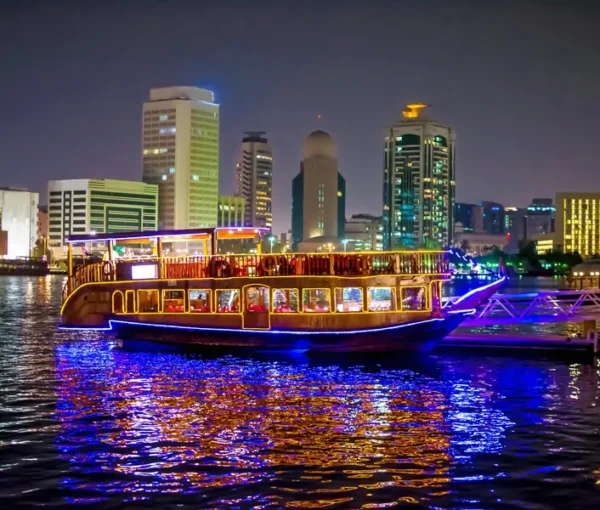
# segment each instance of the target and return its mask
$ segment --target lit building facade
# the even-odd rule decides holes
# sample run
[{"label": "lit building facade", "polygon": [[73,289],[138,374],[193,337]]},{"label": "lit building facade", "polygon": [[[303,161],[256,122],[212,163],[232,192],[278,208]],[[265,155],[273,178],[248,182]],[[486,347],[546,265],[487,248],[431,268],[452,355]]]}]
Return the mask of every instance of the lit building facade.
[{"label": "lit building facade", "polygon": [[527,238],[526,222],[527,216],[527,209],[514,207],[504,207],[504,230],[507,236],[508,243],[507,248],[507,252],[512,253],[517,253],[519,249],[519,243]]},{"label": "lit building facade", "polygon": [[256,131],[247,131],[242,141],[242,152],[241,159],[236,166],[235,195],[245,199],[245,207],[244,222],[246,226],[265,227],[271,229],[272,225],[272,182],[273,160],[272,152],[264,132]]},{"label": "lit building facade", "polygon": [[555,239],[553,234],[540,234],[534,237],[536,248],[536,254],[541,256],[547,254],[551,252],[556,248],[555,243]]},{"label": "lit building facade", "polygon": [[215,103],[213,92],[204,89],[192,87],[169,87],[150,90],[150,100],[143,105],[143,182],[159,186],[159,228],[164,229],[179,229],[213,227],[217,225],[219,161],[219,105]]},{"label": "lit building facade", "polygon": [[64,256],[66,248],[66,239],[73,234],[82,234],[91,232],[104,233],[134,231],[155,231],[158,227],[158,186],[141,182],[101,179],[52,180],[48,184],[48,216],[49,246],[56,258]]},{"label": "lit building facade", "polygon": [[600,193],[570,192],[561,192],[556,194],[556,220],[554,241],[556,247],[561,246],[564,252],[577,252],[584,258],[600,253]]},{"label": "lit building facade", "polygon": [[426,118],[423,112],[425,104],[410,104],[403,112],[403,119],[388,130],[385,139],[384,165],[383,214],[383,237],[385,250],[402,247],[415,248],[421,246],[448,246],[453,236],[455,195],[455,138],[454,129]]},{"label": "lit building facade", "polygon": [[358,214],[352,216],[345,224],[345,230],[344,239],[342,242],[346,251],[381,251],[383,248],[383,225],[381,217],[367,214]]},{"label": "lit building facade", "polygon": [[39,194],[17,189],[0,188],[0,236],[1,240],[0,247],[0,256],[8,258],[31,257],[37,238],[37,221]]},{"label": "lit building facade", "polygon": [[218,227],[240,227],[244,226],[245,216],[245,210],[246,200],[242,197],[226,195],[219,195],[218,200]]},{"label": "lit building facade", "polygon": [[501,234],[505,232],[505,214],[503,205],[495,202],[485,201],[478,204],[482,207],[483,221],[483,232],[493,235]]},{"label": "lit building facade", "polygon": [[457,232],[454,239],[454,246],[462,250],[469,255],[474,256],[483,256],[492,252],[494,248],[498,248],[504,251],[506,250],[508,243],[507,237],[501,234],[494,234],[467,232]]},{"label": "lit building facade", "polygon": [[340,239],[344,237],[345,217],[345,180],[339,172],[336,148],[330,135],[322,131],[314,131],[306,139],[303,148],[303,159],[300,172],[292,181],[292,248],[295,249],[299,243],[316,238],[325,238],[329,240]]},{"label": "lit building facade", "polygon": [[37,230],[36,237],[38,240],[42,240],[47,239],[48,233],[48,205],[38,205],[37,222]]},{"label": "lit building facade", "polygon": [[531,204],[527,207],[526,232],[528,239],[538,235],[547,234],[554,232],[556,209],[551,198],[534,198]]},{"label": "lit building facade", "polygon": [[463,203],[456,202],[454,212],[454,220],[455,224],[460,223],[462,226],[462,232],[474,232],[474,208],[477,207],[475,204]]}]

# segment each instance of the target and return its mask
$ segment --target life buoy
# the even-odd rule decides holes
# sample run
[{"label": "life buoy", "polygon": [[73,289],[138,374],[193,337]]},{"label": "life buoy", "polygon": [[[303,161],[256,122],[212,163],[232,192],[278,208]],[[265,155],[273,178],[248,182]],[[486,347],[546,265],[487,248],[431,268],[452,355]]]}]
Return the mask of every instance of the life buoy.
[{"label": "life buoy", "polygon": [[259,266],[261,275],[271,276],[275,272],[277,268],[277,259],[273,256],[265,256],[267,257],[262,257]]},{"label": "life buoy", "polygon": [[114,279],[115,269],[113,263],[110,261],[105,261],[103,264],[103,279],[106,281],[113,281]]}]

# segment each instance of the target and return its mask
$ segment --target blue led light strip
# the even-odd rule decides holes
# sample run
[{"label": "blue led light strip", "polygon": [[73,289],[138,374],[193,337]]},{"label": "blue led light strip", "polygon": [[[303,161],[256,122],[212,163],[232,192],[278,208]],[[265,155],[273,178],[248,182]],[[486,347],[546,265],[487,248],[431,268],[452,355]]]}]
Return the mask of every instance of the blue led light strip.
[{"label": "blue led light strip", "polygon": [[[109,327],[80,327],[58,326],[62,330],[109,331],[114,330],[114,325],[118,324],[141,327],[147,327],[163,329],[210,332],[214,333],[223,332],[241,334],[278,334],[301,335],[348,335],[366,333],[375,333],[396,330],[419,325],[436,322],[445,322],[444,318],[433,318],[420,321],[417,321],[379,328],[341,331],[295,331],[273,330],[249,330],[226,328],[213,328],[205,327],[183,326],[167,324],[145,323],[117,320],[109,320]],[[451,313],[456,314],[464,313],[465,315],[472,314],[475,310],[456,310]]]}]

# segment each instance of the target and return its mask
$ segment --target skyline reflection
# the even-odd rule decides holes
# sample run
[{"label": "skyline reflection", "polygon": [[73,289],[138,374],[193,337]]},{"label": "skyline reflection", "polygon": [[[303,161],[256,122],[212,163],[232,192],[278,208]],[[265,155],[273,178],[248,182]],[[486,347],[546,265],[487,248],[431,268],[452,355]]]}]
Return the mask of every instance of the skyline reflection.
[{"label": "skyline reflection", "polygon": [[446,495],[453,467],[475,454],[500,452],[510,421],[485,395],[485,388],[472,387],[466,380],[444,381],[405,369],[397,370],[318,364],[227,357],[212,359],[176,354],[128,352],[101,342],[63,344],[56,349],[59,404],[56,411],[62,427],[57,442],[61,455],[77,474],[112,473],[114,479],[108,487],[85,476],[65,479],[62,487],[95,494],[92,500],[112,492],[135,493],[164,492],[189,494],[258,485],[265,502],[285,496],[287,506],[318,507],[366,500],[401,502],[400,498],[416,498],[415,491],[426,493],[428,498]]}]

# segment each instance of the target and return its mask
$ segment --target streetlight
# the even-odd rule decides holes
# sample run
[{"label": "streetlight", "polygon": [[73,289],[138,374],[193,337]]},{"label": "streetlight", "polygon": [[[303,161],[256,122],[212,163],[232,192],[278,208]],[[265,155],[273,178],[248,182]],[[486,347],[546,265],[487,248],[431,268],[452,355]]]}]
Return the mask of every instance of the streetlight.
[{"label": "streetlight", "polygon": [[271,235],[269,239],[270,241],[270,252],[272,255],[273,251],[273,246],[275,242],[276,238],[274,235]]},{"label": "streetlight", "polygon": [[348,251],[346,249],[348,241],[348,239],[343,239],[342,242],[344,248],[344,252]]}]

